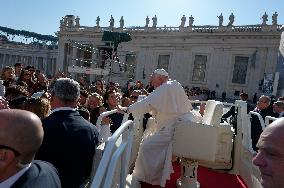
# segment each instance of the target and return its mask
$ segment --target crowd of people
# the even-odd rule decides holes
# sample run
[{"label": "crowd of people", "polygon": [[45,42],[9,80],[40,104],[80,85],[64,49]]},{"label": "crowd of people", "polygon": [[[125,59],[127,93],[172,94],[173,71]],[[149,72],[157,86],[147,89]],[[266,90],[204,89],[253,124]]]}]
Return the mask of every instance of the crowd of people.
[{"label": "crowd of people", "polygon": [[[170,177],[172,149],[170,144],[172,137],[174,120],[178,117],[187,115],[187,118],[194,119],[195,114],[191,113],[192,107],[188,100],[197,95],[199,100],[207,100],[215,97],[215,92],[204,89],[183,87],[176,81],[170,80],[168,73],[163,69],[156,69],[151,76],[150,83],[145,87],[141,81],[129,80],[124,87],[112,82],[106,83],[102,80],[97,80],[92,85],[87,84],[86,80],[83,76],[76,81],[60,72],[50,79],[32,66],[23,67],[19,62],[12,67],[4,67],[1,74],[5,90],[4,95],[0,97],[0,109],[6,109],[0,111],[0,185],[18,185],[22,187],[42,187],[39,185],[46,185],[43,187],[78,187],[88,181],[90,174],[96,146],[102,142],[104,132],[110,132],[109,136],[117,130],[122,123],[125,109],[132,119],[138,114],[144,114],[145,121],[152,115],[156,120],[156,131],[143,138],[133,173],[134,179],[156,185],[165,186],[166,180]],[[284,117],[284,98],[279,98],[273,102],[269,96],[260,96],[256,107],[248,106],[248,112],[252,110],[260,114],[263,119],[267,116],[277,117]],[[260,146],[261,152],[266,151],[265,146],[257,140],[262,139],[262,128],[258,119],[252,115],[251,124],[251,135],[253,148],[256,152]],[[101,119],[101,133],[96,128],[97,120],[101,113],[115,109],[119,111]],[[222,118],[228,118],[236,115],[236,109],[232,108]],[[240,99],[246,102],[249,96],[245,93],[240,93]],[[201,104],[199,116],[203,115],[206,108],[205,104]],[[140,95],[146,96],[143,100],[137,101]],[[38,168],[39,174],[29,174]],[[38,181],[32,176],[41,176]],[[6,163],[1,163],[2,158]],[[259,165],[256,159],[255,164]],[[25,178],[23,174],[28,174]],[[154,161],[153,156],[157,157]]]}]

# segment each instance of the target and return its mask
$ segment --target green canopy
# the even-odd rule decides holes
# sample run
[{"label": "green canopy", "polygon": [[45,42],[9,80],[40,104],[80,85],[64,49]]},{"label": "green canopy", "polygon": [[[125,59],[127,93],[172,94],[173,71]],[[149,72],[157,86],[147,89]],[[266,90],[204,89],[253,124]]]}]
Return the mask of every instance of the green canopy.
[{"label": "green canopy", "polygon": [[130,34],[121,32],[114,32],[108,31],[104,31],[102,39],[102,41],[112,41],[114,44],[114,48],[116,49],[119,43],[123,42],[127,42],[132,40]]},{"label": "green canopy", "polygon": [[56,42],[58,41],[58,38],[54,36],[50,35],[43,35],[36,33],[23,30],[17,30],[5,27],[0,26],[0,31],[1,31],[7,34],[8,35],[18,35],[18,36],[20,35],[27,38],[34,38],[41,41],[45,41]]}]

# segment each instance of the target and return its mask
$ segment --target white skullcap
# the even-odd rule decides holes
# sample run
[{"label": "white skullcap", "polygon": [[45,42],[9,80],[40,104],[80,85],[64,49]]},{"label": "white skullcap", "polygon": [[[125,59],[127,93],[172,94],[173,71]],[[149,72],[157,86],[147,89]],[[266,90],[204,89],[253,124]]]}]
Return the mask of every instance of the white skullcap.
[{"label": "white skullcap", "polygon": [[169,76],[167,72],[165,71],[167,70],[161,69],[156,69],[154,72],[154,73],[160,75],[169,77],[167,76]]}]

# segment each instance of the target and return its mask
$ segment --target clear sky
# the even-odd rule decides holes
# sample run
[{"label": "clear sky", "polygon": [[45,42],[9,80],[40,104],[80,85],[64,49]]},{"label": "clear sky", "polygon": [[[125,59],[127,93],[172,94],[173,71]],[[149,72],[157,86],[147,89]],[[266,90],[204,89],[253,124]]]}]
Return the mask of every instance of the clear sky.
[{"label": "clear sky", "polygon": [[95,26],[97,16],[100,16],[101,20],[100,25],[105,27],[109,25],[110,16],[113,15],[115,22],[115,27],[119,27],[119,18],[124,15],[125,26],[144,26],[146,16],[150,17],[150,25],[152,25],[152,18],[156,13],[158,22],[157,26],[179,26],[182,15],[187,16],[186,27],[188,24],[188,17],[191,15],[195,18],[194,25],[218,25],[218,20],[217,16],[222,13],[224,17],[224,25],[228,24],[228,17],[233,12],[235,16],[235,20],[234,25],[260,24],[262,16],[266,11],[269,17],[268,24],[271,24],[271,16],[276,10],[278,13],[278,24],[284,24],[284,0],[138,0],[63,0],[2,0],[0,14],[0,26],[9,27],[14,29],[25,30],[42,34],[49,34],[53,35],[59,28],[60,19],[69,13],[80,17],[80,24],[84,26]]}]

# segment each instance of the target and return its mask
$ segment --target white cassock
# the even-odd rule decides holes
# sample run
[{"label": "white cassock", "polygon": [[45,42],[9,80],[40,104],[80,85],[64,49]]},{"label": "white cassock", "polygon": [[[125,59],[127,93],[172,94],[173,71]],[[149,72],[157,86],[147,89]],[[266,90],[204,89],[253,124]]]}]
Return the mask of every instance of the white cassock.
[{"label": "white cassock", "polygon": [[129,112],[133,114],[134,117],[151,111],[155,119],[155,128],[150,133],[146,130],[143,136],[142,142],[141,142],[138,155],[133,172],[133,176],[138,180],[154,185],[159,185],[165,188],[166,180],[170,179],[170,175],[173,171],[171,160],[172,158],[172,140],[175,123],[178,117],[185,116],[188,118],[194,119],[194,118],[190,111],[191,111],[192,107],[184,90],[178,81],[167,81],[167,82],[158,87],[147,97],[140,101],[135,103],[129,107]]}]

